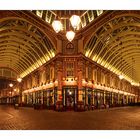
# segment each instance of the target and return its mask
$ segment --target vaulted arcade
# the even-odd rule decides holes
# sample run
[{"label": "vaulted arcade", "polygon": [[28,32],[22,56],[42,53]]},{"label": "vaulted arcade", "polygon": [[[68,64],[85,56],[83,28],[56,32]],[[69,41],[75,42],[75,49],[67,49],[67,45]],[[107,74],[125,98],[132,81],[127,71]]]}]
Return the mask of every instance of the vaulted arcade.
[{"label": "vaulted arcade", "polygon": [[[140,79],[139,52],[140,43],[139,38],[140,11],[114,11],[92,10],[62,10],[58,11],[44,10],[34,10],[32,11],[0,11],[0,76],[14,81],[12,87],[9,87],[9,83],[7,81],[7,87],[2,89],[0,92],[0,104],[13,104],[17,103],[22,106],[30,106],[36,108],[40,108],[58,110],[64,111],[69,110],[81,111],[94,109],[128,105],[139,103],[139,83]],[[18,77],[22,78],[21,82],[15,82]],[[10,77],[14,72],[14,76]],[[9,73],[4,71],[10,71]]]}]

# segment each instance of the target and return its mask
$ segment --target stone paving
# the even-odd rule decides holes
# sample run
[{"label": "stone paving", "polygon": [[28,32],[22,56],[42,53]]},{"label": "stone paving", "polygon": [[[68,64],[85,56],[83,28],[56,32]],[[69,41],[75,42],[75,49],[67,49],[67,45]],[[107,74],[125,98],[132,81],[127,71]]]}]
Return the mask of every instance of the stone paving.
[{"label": "stone paving", "polygon": [[106,109],[82,112],[76,112],[72,111],[64,112],[57,112],[50,110],[35,110],[32,108],[25,108],[21,107],[18,109],[14,109],[14,107],[6,106],[0,106],[0,129],[3,130],[140,130],[140,107],[123,107]]}]

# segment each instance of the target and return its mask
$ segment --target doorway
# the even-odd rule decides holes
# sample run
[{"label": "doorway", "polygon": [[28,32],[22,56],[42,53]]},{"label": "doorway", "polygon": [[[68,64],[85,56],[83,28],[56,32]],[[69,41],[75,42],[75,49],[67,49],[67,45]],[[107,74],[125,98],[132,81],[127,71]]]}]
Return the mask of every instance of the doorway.
[{"label": "doorway", "polygon": [[63,104],[67,111],[68,110],[74,110],[75,106],[77,103],[77,87],[64,87],[63,90],[63,95],[62,93],[63,97]]}]

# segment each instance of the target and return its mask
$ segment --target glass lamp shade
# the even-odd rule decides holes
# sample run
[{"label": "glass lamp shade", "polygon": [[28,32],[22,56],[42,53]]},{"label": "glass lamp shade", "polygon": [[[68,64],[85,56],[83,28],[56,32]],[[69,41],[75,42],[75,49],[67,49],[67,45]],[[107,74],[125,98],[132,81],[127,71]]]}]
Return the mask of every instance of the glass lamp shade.
[{"label": "glass lamp shade", "polygon": [[119,79],[123,80],[122,79],[124,78],[123,75],[119,75]]},{"label": "glass lamp shade", "polygon": [[75,33],[72,31],[68,31],[66,34],[67,39],[71,42],[74,38],[75,37]]},{"label": "glass lamp shade", "polygon": [[74,16],[71,16],[70,20],[71,24],[74,29],[78,28],[79,25],[81,21],[80,17],[76,15],[72,15]]},{"label": "glass lamp shade", "polygon": [[11,87],[13,87],[13,84],[11,83],[8,85]]},{"label": "glass lamp shade", "polygon": [[61,22],[59,20],[55,20],[52,22],[52,26],[56,33],[57,33],[61,30],[62,26]]},{"label": "glass lamp shade", "polygon": [[18,77],[20,78],[17,78],[17,81],[20,82],[22,81],[22,78]]}]

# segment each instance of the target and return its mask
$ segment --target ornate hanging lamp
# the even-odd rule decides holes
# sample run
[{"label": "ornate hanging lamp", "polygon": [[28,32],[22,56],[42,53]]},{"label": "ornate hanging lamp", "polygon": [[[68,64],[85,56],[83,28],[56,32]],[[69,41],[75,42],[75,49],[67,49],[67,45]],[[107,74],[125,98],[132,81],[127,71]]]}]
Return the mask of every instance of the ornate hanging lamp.
[{"label": "ornate hanging lamp", "polygon": [[61,32],[62,26],[62,25],[60,21],[59,20],[55,20],[52,22],[52,26],[55,32],[58,33],[60,30]]},{"label": "ornate hanging lamp", "polygon": [[74,15],[72,16],[71,16],[70,20],[71,24],[74,29],[77,29],[81,21],[80,17],[78,15]]},{"label": "ornate hanging lamp", "polygon": [[71,29],[71,31],[68,31],[66,34],[67,39],[71,42],[74,38],[75,36],[75,31],[74,33]]},{"label": "ornate hanging lamp", "polygon": [[[78,15],[75,15],[71,16],[69,20],[70,20],[69,24],[70,22],[74,30],[78,29],[79,25],[81,21],[80,17]],[[56,21],[55,19],[52,23],[52,26],[54,30],[56,33],[60,32],[62,28],[62,23],[58,20],[58,16]],[[66,37],[70,42],[74,39],[75,35],[75,32],[71,30],[70,31],[66,31]]]}]

